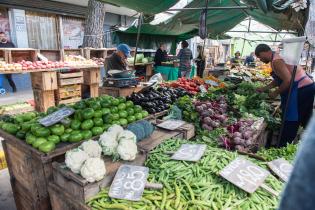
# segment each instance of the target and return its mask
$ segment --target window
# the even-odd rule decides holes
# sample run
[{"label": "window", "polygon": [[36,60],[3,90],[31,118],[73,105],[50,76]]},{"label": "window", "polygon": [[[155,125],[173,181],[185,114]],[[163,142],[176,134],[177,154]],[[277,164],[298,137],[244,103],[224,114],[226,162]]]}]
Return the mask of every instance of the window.
[{"label": "window", "polygon": [[57,22],[57,17],[54,15],[47,14],[34,12],[26,12],[26,18],[28,37],[29,48],[42,49],[58,49],[59,47],[58,43]]}]

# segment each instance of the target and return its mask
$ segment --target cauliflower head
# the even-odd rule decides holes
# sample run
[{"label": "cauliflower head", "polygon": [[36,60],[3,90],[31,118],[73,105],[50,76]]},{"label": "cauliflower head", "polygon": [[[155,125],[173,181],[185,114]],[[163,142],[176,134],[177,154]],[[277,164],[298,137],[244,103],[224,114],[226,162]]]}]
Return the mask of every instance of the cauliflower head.
[{"label": "cauliflower head", "polygon": [[137,146],[135,142],[132,140],[128,139],[126,140],[121,140],[118,145],[117,150],[119,156],[122,160],[131,161],[135,159],[138,151],[137,150]]},{"label": "cauliflower head", "polygon": [[128,130],[125,130],[119,134],[118,137],[118,141],[125,140],[130,140],[134,142],[135,144],[137,139],[137,138],[135,134],[132,132]]},{"label": "cauliflower head", "polygon": [[89,157],[96,157],[100,158],[101,156],[102,149],[98,142],[93,140],[89,140],[85,142],[80,145],[82,146],[78,147],[88,154]]},{"label": "cauliflower head", "polygon": [[80,171],[82,177],[87,180],[87,181],[93,183],[91,182],[99,181],[104,178],[105,174],[106,174],[106,170],[104,161],[100,158],[88,158],[83,165]]},{"label": "cauliflower head", "polygon": [[116,152],[116,148],[117,150],[118,143],[113,135],[110,134],[112,133],[105,132],[100,136],[99,143],[102,149],[104,155],[114,155]]},{"label": "cauliflower head", "polygon": [[65,157],[65,163],[68,168],[74,173],[79,173],[81,168],[84,163],[88,158],[88,154],[82,150],[78,148],[71,150],[66,152]]},{"label": "cauliflower head", "polygon": [[117,124],[113,125],[110,127],[109,127],[107,132],[114,136],[115,138],[116,139],[117,139],[119,134],[124,131],[123,127],[122,127],[119,125],[115,125]]}]

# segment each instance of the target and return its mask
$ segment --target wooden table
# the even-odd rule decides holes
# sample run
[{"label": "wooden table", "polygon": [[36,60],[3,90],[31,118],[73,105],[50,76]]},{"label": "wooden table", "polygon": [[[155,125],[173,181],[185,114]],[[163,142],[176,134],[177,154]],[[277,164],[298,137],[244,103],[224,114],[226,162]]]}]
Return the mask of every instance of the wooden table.
[{"label": "wooden table", "polygon": [[143,87],[141,86],[138,86],[134,87],[119,88],[115,87],[100,87],[99,90],[100,95],[109,95],[115,97],[121,97],[119,96],[125,97],[130,95],[134,92],[138,92],[138,91],[142,90]]},{"label": "wooden table", "polygon": [[[153,70],[154,62],[150,62],[146,63],[136,63],[135,65],[135,70],[137,70],[137,67],[144,67],[145,69],[145,81],[149,81],[150,78],[153,74]],[[128,66],[131,68],[133,68],[134,66],[132,64]]]}]

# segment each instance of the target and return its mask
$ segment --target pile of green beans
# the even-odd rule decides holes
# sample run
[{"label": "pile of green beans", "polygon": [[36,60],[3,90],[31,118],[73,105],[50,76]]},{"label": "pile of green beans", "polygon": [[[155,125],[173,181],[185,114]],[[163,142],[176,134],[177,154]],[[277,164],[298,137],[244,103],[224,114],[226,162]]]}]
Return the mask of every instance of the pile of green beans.
[{"label": "pile of green beans", "polygon": [[[162,183],[164,187],[162,190],[151,190],[145,189],[141,201],[134,202],[109,198],[107,189],[103,189],[95,198],[91,198],[87,203],[93,209],[118,209],[125,210],[138,209],[149,210],[153,209],[170,210],[178,210],[182,209],[197,210],[203,209],[207,210],[211,209],[216,210],[244,210],[242,209],[259,210],[276,209],[280,199],[260,188],[254,194],[249,194],[230,183],[218,175],[221,170],[239,155],[235,152],[231,152],[223,149],[208,147],[202,159],[196,163],[192,162],[170,160],[170,156],[164,152],[175,151],[184,143],[202,143],[197,141],[190,141],[175,139],[166,141],[151,152],[148,159],[145,164],[150,169],[148,181],[155,183]],[[270,175],[265,182],[268,186],[279,192],[282,191],[283,183],[278,180],[274,176]],[[265,168],[266,168],[266,163],[256,160],[247,158]]]}]

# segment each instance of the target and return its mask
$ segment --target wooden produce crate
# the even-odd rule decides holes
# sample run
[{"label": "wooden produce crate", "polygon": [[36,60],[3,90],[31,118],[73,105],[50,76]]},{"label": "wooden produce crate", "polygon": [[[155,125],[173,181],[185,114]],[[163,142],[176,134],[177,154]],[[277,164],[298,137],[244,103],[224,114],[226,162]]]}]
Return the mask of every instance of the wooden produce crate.
[{"label": "wooden produce crate", "polygon": [[6,48],[6,50],[8,54],[8,60],[5,62],[10,63],[18,62],[24,60],[33,62],[37,61],[37,55],[38,51],[37,49],[25,48]]},{"label": "wooden produce crate", "polygon": [[83,72],[81,71],[72,71],[68,72],[58,72],[58,84],[59,86],[63,86],[77,84],[82,84],[83,82]]},{"label": "wooden produce crate", "polygon": [[0,48],[0,61],[5,61],[7,64],[9,61],[9,52],[11,52],[6,49],[8,48]]},{"label": "wooden produce crate", "polygon": [[121,97],[119,96],[125,97],[130,95],[134,92],[138,92],[138,91],[142,90],[143,87],[138,86],[136,87],[119,88],[113,87],[99,87],[100,95],[109,95],[115,97]]},{"label": "wooden produce crate", "polygon": [[75,84],[77,85],[70,85],[59,87],[55,92],[56,104],[63,104],[74,103],[81,100],[81,85],[79,84]]},{"label": "wooden produce crate", "polygon": [[86,59],[99,58],[106,58],[107,56],[107,48],[85,48],[84,51],[84,55]]},{"label": "wooden produce crate", "polygon": [[67,192],[62,188],[53,183],[49,183],[49,188],[48,188],[50,196],[51,204],[53,210],[91,210],[85,203],[81,202],[76,198],[71,195],[71,194]]},{"label": "wooden produce crate", "polygon": [[50,61],[61,61],[62,59],[62,53],[61,51],[56,49],[57,50],[40,50],[39,52],[44,56]]},{"label": "wooden produce crate", "polygon": [[84,56],[84,50],[82,49],[62,49],[61,52],[63,56],[75,55],[76,56]]},{"label": "wooden produce crate", "polygon": [[36,89],[33,89],[33,92],[35,104],[35,110],[41,112],[45,112],[50,107],[55,106],[55,99],[54,90],[49,90],[45,91]]},{"label": "wooden produce crate", "polygon": [[82,142],[72,144],[68,143],[64,143],[58,144],[55,150],[47,154],[45,154],[35,149],[24,141],[18,139],[14,136],[0,130],[0,136],[4,139],[2,143],[5,154],[6,160],[10,175],[10,179],[14,197],[16,204],[18,210],[22,209],[29,210],[47,210],[51,209],[48,191],[48,183],[53,180],[52,169],[52,162],[63,162],[65,152],[71,149],[79,146]]},{"label": "wooden produce crate", "polygon": [[106,169],[106,176],[100,181],[94,183],[90,183],[86,181],[83,177],[78,174],[73,173],[71,170],[67,169],[65,163],[54,162],[52,168],[53,166],[53,173],[54,183],[72,196],[78,200],[83,203],[93,196],[97,194],[101,188],[108,187],[111,183],[117,171],[122,164],[136,165],[141,166],[143,165],[146,159],[146,155],[143,153],[139,153],[134,161],[112,161],[112,158],[108,157],[103,158],[105,163]]},{"label": "wooden produce crate", "polygon": [[100,68],[89,68],[91,69],[87,69],[83,71],[84,84],[87,85],[99,84],[100,82],[101,77],[100,72]]},{"label": "wooden produce crate", "polygon": [[53,71],[49,72],[30,72],[32,84],[32,88],[35,89],[46,91],[47,90],[54,90],[58,88],[57,81],[57,76],[56,72]]},{"label": "wooden produce crate", "polygon": [[82,94],[83,98],[91,98],[98,97],[99,95],[99,84],[95,84],[87,85],[83,84],[85,85],[82,85]]}]

